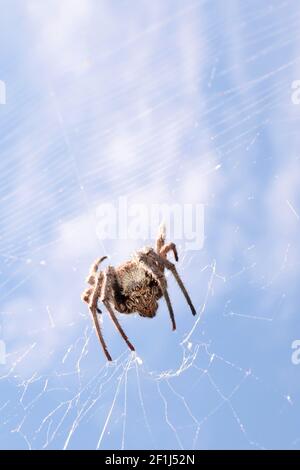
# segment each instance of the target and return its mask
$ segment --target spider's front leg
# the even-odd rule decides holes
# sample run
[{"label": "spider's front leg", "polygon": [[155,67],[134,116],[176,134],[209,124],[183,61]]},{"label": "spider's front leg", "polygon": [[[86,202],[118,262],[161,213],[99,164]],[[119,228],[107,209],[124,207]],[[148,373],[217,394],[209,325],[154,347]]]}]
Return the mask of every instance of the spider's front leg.
[{"label": "spider's front leg", "polygon": [[104,274],[104,280],[101,293],[101,300],[107,309],[114,324],[131,351],[135,351],[134,347],[131,343],[128,338],[117,319],[112,306],[111,303],[113,296],[113,287],[112,287],[115,283],[115,274],[113,266],[109,266]]},{"label": "spider's front leg", "polygon": [[170,298],[168,292],[167,287],[167,283],[163,271],[163,266],[161,262],[160,265],[162,266],[156,265],[158,264],[152,260],[154,259],[149,258],[147,253],[142,253],[137,253],[137,259],[140,265],[151,275],[155,278],[160,287],[165,299],[168,308],[173,330],[176,330],[176,325],[174,313]]},{"label": "spider's front leg", "polygon": [[91,267],[89,274],[86,280],[87,283],[93,286],[94,285],[95,285],[97,279],[97,275],[98,269],[101,263],[106,259],[107,259],[107,256],[103,256],[102,258],[98,258]]},{"label": "spider's front leg", "polygon": [[171,251],[173,252],[176,263],[179,260],[176,245],[172,242],[166,245],[165,244],[161,250],[160,249],[159,255],[164,258],[166,259],[167,258],[167,254]]},{"label": "spider's front leg", "polygon": [[156,244],[156,252],[159,253],[165,244],[166,236],[166,228],[164,224],[161,224],[159,228],[158,237],[157,235]]},{"label": "spider's front leg", "polygon": [[159,255],[153,250],[151,250],[147,256],[159,265],[162,266],[162,265],[171,271],[177,282],[191,310],[193,315],[196,315],[196,310],[186,289],[181,278],[178,273],[176,267],[173,263]]},{"label": "spider's front leg", "polygon": [[173,242],[166,244],[165,245],[166,235],[166,231],[165,226],[166,225],[162,224],[159,229],[158,238],[157,236],[156,243],[156,250],[157,254],[164,258],[167,258],[167,254],[171,251],[173,252],[176,262],[178,262],[178,255],[176,246]]}]

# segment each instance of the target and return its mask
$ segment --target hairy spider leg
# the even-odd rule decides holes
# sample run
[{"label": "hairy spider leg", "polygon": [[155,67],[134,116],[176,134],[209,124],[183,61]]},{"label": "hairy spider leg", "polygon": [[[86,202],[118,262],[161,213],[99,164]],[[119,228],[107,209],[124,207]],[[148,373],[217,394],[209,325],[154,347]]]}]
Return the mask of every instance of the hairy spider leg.
[{"label": "hairy spider leg", "polygon": [[113,267],[109,266],[104,274],[104,280],[102,288],[101,300],[107,309],[113,322],[115,326],[126,343],[130,350],[135,351],[134,347],[131,343],[128,338],[117,319],[113,309],[111,305],[111,299],[113,294],[112,289],[112,285],[114,284],[115,276],[115,272]]},{"label": "hairy spider leg", "polygon": [[172,325],[172,329],[176,331],[176,325],[174,313],[170,298],[167,289],[167,285],[164,274],[153,260],[148,258],[147,254],[142,253],[138,253],[138,259],[139,263],[143,266],[145,270],[151,274],[157,281],[163,293],[168,309]]},{"label": "hairy spider leg", "polygon": [[165,258],[166,258],[169,251],[173,251],[174,257],[177,263],[178,261],[178,255],[176,246],[173,242],[166,244],[166,228],[164,224],[161,224],[159,228],[159,232],[156,241],[156,250],[157,254]]},{"label": "hairy spider leg", "polygon": [[91,267],[89,274],[86,280],[86,282],[90,284],[90,285],[94,285],[96,281],[96,275],[100,264],[106,259],[107,259],[107,256],[103,256],[103,257],[97,259]]},{"label": "hairy spider leg", "polygon": [[171,251],[173,252],[176,263],[179,260],[176,245],[172,242],[165,245],[163,246],[158,254],[164,258],[166,259],[167,258],[167,254]]},{"label": "hairy spider leg", "polygon": [[93,292],[90,302],[89,306],[97,333],[99,340],[105,355],[108,361],[112,361],[112,358],[109,353],[104,339],[102,333],[100,325],[98,316],[97,315],[97,303],[99,296],[99,291],[100,291],[103,280],[103,274],[101,271],[97,277],[97,283]]},{"label": "hairy spider leg", "polygon": [[164,224],[161,224],[159,228],[158,237],[157,235],[156,244],[156,249],[157,253],[161,253],[160,252],[165,243],[166,235],[166,229]]},{"label": "hairy spider leg", "polygon": [[191,310],[193,315],[196,315],[196,310],[184,285],[176,269],[176,267],[173,263],[157,254],[152,248],[147,255],[149,256],[161,266],[161,262],[167,269],[171,271],[177,282],[189,306]]}]

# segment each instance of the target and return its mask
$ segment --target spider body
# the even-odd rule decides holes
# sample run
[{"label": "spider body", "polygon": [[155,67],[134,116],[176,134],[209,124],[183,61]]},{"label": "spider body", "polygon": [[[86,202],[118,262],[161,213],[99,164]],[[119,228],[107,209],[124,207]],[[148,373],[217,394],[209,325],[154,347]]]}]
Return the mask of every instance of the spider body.
[{"label": "spider body", "polygon": [[98,300],[102,301],[109,313],[113,322],[130,349],[134,352],[134,348],[128,339],[115,315],[114,310],[122,314],[138,313],[141,317],[154,318],[159,306],[158,301],[164,296],[168,309],[174,331],[176,327],[174,313],[168,293],[164,270],[168,269],[172,272],[190,307],[194,316],[196,311],[174,264],[167,259],[167,254],[172,251],[177,262],[178,260],[177,249],[174,243],[165,244],[165,230],[161,228],[156,244],[156,250],[151,247],[146,247],[134,254],[133,258],[117,267],[109,266],[103,271],[98,271],[99,266],[106,257],[98,259],[92,266],[87,281],[91,287],[85,290],[81,299],[88,304],[91,311],[99,339],[107,359],[112,361],[102,334],[97,313],[102,313],[98,307]]},{"label": "spider body", "polygon": [[149,317],[151,318],[155,316],[158,308],[158,301],[163,295],[162,291],[158,283],[151,273],[147,272],[144,268],[140,266],[137,259],[134,259],[123,264],[116,268],[116,282],[114,286],[114,307],[118,312],[126,314],[137,313],[143,317]]}]

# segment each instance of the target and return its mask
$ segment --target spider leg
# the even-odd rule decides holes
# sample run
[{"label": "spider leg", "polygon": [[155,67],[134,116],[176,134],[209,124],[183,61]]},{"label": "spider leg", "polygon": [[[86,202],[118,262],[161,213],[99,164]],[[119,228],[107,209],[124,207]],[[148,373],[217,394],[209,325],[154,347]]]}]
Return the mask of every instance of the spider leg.
[{"label": "spider leg", "polygon": [[174,313],[170,298],[168,292],[166,288],[163,292],[164,296],[165,299],[168,307],[170,317],[172,325],[173,332],[175,329],[176,331],[176,325]]},{"label": "spider leg", "polygon": [[180,276],[178,273],[176,268],[174,264],[168,261],[168,265],[166,265],[167,269],[169,269],[172,273],[176,280],[188,304],[190,308],[193,315],[195,316],[197,312],[186,289]]},{"label": "spider leg", "polygon": [[103,256],[102,258],[98,258],[91,267],[89,274],[86,280],[86,282],[90,284],[90,285],[94,285],[96,282],[96,276],[99,266],[107,257],[108,256]]},{"label": "spider leg", "polygon": [[160,224],[158,236],[156,240],[156,253],[165,258],[166,258],[169,251],[173,251],[174,257],[177,262],[178,260],[178,255],[177,251],[176,246],[175,244],[171,242],[172,243],[165,244],[166,238],[166,228],[164,224]]},{"label": "spider leg", "polygon": [[171,251],[173,252],[176,263],[179,260],[176,245],[172,242],[165,245],[163,246],[159,252],[159,255],[164,258],[167,258],[167,254]]},{"label": "spider leg", "polygon": [[127,336],[121,326],[115,314],[110,302],[111,292],[114,274],[114,270],[112,266],[109,266],[104,274],[104,283],[103,283],[101,299],[106,308],[107,309],[114,324],[117,329],[131,351],[135,351],[134,347],[129,340]]},{"label": "spider leg", "polygon": [[147,255],[143,254],[138,254],[139,263],[143,266],[145,270],[149,272],[157,281],[161,289],[165,299],[168,309],[172,325],[172,329],[176,331],[176,325],[174,313],[172,305],[167,289],[167,285],[165,277],[163,273],[152,259],[149,259]]},{"label": "spider leg", "polygon": [[196,310],[186,289],[176,269],[175,265],[168,260],[164,258],[159,255],[153,250],[151,250],[148,254],[148,256],[152,258],[154,260],[160,265],[164,265],[167,269],[171,271],[177,282],[189,306],[191,310],[193,315],[196,315]]},{"label": "spider leg", "polygon": [[156,249],[157,253],[161,253],[160,252],[163,247],[165,243],[166,235],[166,229],[164,224],[161,224],[159,228],[159,232],[156,241]]},{"label": "spider leg", "polygon": [[109,301],[105,300],[103,302],[108,311],[115,326],[126,343],[131,351],[135,351],[135,349],[133,345],[131,343],[128,338],[117,319],[112,307]]},{"label": "spider leg", "polygon": [[99,291],[101,287],[103,280],[103,273],[99,273],[98,279],[97,280],[97,284],[93,292],[90,302],[89,306],[97,333],[100,343],[103,349],[105,355],[108,361],[112,361],[112,359],[109,353],[104,339],[102,333],[99,321],[97,314],[97,303],[99,296]]},{"label": "spider leg", "polygon": [[97,315],[95,308],[91,308],[90,306],[90,309],[94,322],[98,337],[101,345],[103,349],[105,355],[108,361],[112,361],[112,358],[109,353],[104,339],[102,333]]},{"label": "spider leg", "polygon": [[90,303],[90,299],[93,292],[93,288],[89,288],[85,290],[81,296],[82,301],[88,303],[88,304]]}]

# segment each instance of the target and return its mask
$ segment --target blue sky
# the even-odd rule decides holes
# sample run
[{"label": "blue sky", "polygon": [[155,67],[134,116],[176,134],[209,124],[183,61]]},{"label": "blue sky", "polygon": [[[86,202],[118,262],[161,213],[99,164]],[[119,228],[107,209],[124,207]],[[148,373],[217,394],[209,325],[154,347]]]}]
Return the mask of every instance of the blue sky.
[{"label": "blue sky", "polygon": [[[171,449],[288,448],[299,449],[300,367],[291,362],[293,340],[300,339],[299,304],[299,128],[300,106],[292,102],[292,81],[300,80],[299,29],[300,14],[298,1],[188,1],[28,0],[1,0],[0,37],[0,79],[6,83],[6,105],[0,105],[1,142],[0,177],[1,341],[6,343],[6,365],[0,365],[0,449],[97,449]],[[203,248],[193,251],[185,250],[185,240],[178,240],[180,261],[178,266],[199,314],[193,319],[174,281],[168,277],[178,328],[173,334],[163,301],[155,319],[121,318],[122,325],[137,349],[137,357],[130,355],[106,314],[103,320],[104,335],[115,360],[111,365],[105,363],[87,310],[79,299],[92,260],[107,253],[111,264],[119,264],[146,240],[101,240],[97,235],[97,210],[102,203],[117,205],[120,197],[148,208],[153,204],[203,204],[205,215]]]}]

